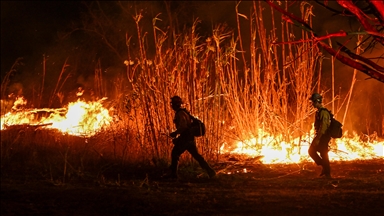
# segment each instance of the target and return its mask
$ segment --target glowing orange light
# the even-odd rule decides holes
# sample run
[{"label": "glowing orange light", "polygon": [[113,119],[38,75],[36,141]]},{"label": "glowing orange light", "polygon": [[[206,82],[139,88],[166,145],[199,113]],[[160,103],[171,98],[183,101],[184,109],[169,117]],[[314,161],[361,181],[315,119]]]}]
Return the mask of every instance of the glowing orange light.
[{"label": "glowing orange light", "polygon": [[[314,136],[314,131],[312,128],[311,132],[303,136],[304,137],[293,139],[290,144],[283,141],[281,135],[274,136],[259,129],[259,137],[246,139],[245,140],[234,143],[235,148],[231,148],[231,146],[225,145],[221,146],[221,152],[224,153],[246,155],[251,157],[262,156],[260,160],[261,162],[266,164],[285,163],[297,163],[310,160],[308,156],[308,152],[309,144],[311,143]],[[384,141],[371,140],[363,143],[355,132],[353,136],[348,135],[348,132],[345,132],[343,138],[337,139],[335,141],[336,147],[331,148],[329,155],[331,161],[347,161],[360,159],[363,160],[379,158],[383,158],[384,154]]]},{"label": "glowing orange light", "polygon": [[[103,107],[101,102],[107,98],[100,99],[102,100],[91,102],[86,102],[79,100],[76,102],[69,103],[68,108],[52,109],[47,109],[17,110],[15,109],[1,117],[1,130],[5,129],[7,126],[24,124],[35,125],[43,125],[47,128],[57,129],[64,133],[81,136],[92,136],[94,135],[103,128],[111,124],[112,119],[107,109]],[[50,113],[49,117],[44,117],[40,119],[36,119],[36,112],[46,111]],[[19,99],[15,102],[15,106],[21,104],[25,105],[26,103],[24,99]]]},{"label": "glowing orange light", "polygon": [[[51,109],[19,109],[27,104],[25,98],[18,98],[15,102],[12,110],[1,117],[1,122],[0,129],[3,130],[12,125],[19,125],[23,124],[34,125],[42,125],[46,128],[56,129],[64,133],[72,135],[89,137],[94,135],[98,132],[107,127],[112,123],[112,119],[107,109],[103,107],[102,103],[106,98],[92,102],[85,102],[80,100],[68,104],[67,108]],[[288,143],[284,140],[282,135],[272,135],[260,129],[258,132],[258,137],[250,137],[241,141],[234,142],[230,145],[222,145],[220,149],[222,153],[239,154],[251,157],[259,157],[261,162],[266,164],[283,163],[298,163],[302,161],[310,160],[307,152],[310,144],[314,136],[314,128],[300,138],[295,138]],[[378,158],[383,158],[384,154],[384,141],[373,140],[362,141],[356,133],[350,135],[345,131],[343,138],[336,139],[329,154],[330,159],[334,161],[346,161],[359,159],[362,160]],[[50,113],[48,117],[37,119],[36,114],[42,111]],[[242,171],[247,174],[248,170],[245,169]]]}]

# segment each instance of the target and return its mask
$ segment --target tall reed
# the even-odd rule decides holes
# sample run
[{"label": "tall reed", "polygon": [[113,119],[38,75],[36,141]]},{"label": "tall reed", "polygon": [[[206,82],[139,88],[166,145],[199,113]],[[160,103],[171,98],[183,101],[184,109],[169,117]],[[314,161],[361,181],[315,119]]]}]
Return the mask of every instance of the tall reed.
[{"label": "tall reed", "polygon": [[[168,160],[172,144],[167,134],[175,129],[173,121],[174,112],[170,107],[170,98],[174,95],[179,95],[184,99],[186,108],[206,123],[207,135],[197,139],[198,146],[204,156],[210,160],[217,160],[223,145],[230,147],[241,141],[256,149],[261,149],[267,133],[274,135],[274,140],[267,144],[279,147],[282,142],[290,143],[292,139],[309,131],[310,127],[306,119],[312,113],[307,98],[315,89],[319,90],[322,65],[322,56],[316,45],[310,42],[282,45],[276,45],[276,41],[289,42],[295,40],[292,36],[294,32],[291,26],[283,20],[274,18],[273,11],[267,13],[264,2],[252,1],[250,15],[239,12],[238,3],[234,9],[237,17],[236,29],[232,29],[222,23],[215,24],[209,36],[200,36],[198,30],[201,20],[192,18],[192,27],[181,30],[172,28],[173,24],[167,28],[161,28],[161,15],[156,15],[152,20],[151,33],[144,31],[143,21],[144,15],[140,12],[135,12],[132,20],[126,20],[135,26],[135,31],[126,31],[123,35],[126,47],[126,70],[114,78],[114,91],[107,90],[104,85],[100,61],[96,64],[94,84],[97,95],[101,97],[113,91],[113,111],[116,120],[113,126],[105,133],[92,140],[99,155],[107,155],[122,164],[134,161],[157,163]],[[310,23],[312,11],[310,5],[302,4],[302,17]],[[66,65],[65,61],[53,93],[57,93],[65,81],[63,77]],[[249,32],[250,41],[244,41],[243,32]],[[240,29],[242,22],[248,23],[249,29]],[[245,142],[251,138],[256,138],[257,143]],[[303,31],[301,37],[309,39],[309,35]],[[267,26],[265,22],[270,22],[272,26]],[[134,41],[138,48],[133,48]],[[284,2],[286,8],[290,3]],[[184,154],[183,159],[190,157]],[[54,100],[52,94],[50,104]]]},{"label": "tall reed", "polygon": [[[183,31],[177,36],[174,29],[163,30],[157,25],[160,19],[157,15],[153,20],[152,25],[155,48],[155,56],[151,59],[147,58],[148,42],[147,32],[143,33],[140,25],[142,14],[134,16],[139,49],[138,53],[133,54],[127,38],[127,56],[127,78],[133,90],[128,95],[132,114],[129,129],[137,133],[137,140],[142,148],[142,152],[152,158],[169,157],[170,141],[165,135],[173,129],[173,113],[169,105],[169,99],[174,95],[179,95],[184,99],[188,109],[205,122],[208,130],[205,137],[196,139],[200,147],[209,158],[217,158],[221,146],[225,143],[229,145],[252,138],[262,138],[266,132],[277,135],[273,145],[278,145],[283,141],[289,142],[295,136],[304,134],[309,128],[305,121],[311,112],[307,98],[319,84],[322,58],[321,53],[313,43],[307,42],[300,44],[278,47],[274,43],[278,38],[276,29],[281,29],[281,39],[285,42],[292,41],[293,30],[281,20],[276,21],[271,17],[272,29],[268,31],[264,24],[264,18],[263,3],[255,1],[252,5],[252,10],[249,19],[242,20],[249,23],[251,37],[249,53],[244,52],[240,32],[240,19],[237,20],[237,31],[219,23],[212,30],[212,35],[204,38],[199,35],[196,30],[201,20],[195,19],[191,28]],[[310,19],[311,7],[303,4],[302,9],[303,18]],[[239,13],[236,6],[237,17],[249,17]],[[301,37],[307,38],[311,37],[303,32]],[[254,148],[260,148],[262,139]],[[283,23],[279,28],[275,23]]]}]

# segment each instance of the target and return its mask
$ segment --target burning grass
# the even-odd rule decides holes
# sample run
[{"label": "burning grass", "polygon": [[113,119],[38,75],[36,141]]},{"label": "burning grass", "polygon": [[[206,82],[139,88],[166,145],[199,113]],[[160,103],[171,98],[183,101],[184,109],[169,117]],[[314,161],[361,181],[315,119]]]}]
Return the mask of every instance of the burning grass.
[{"label": "burning grass", "polygon": [[[104,129],[91,136],[77,136],[64,133],[58,129],[49,128],[45,125],[36,125],[23,124],[11,126],[1,132],[1,161],[2,179],[19,178],[23,179],[34,178],[60,183],[83,181],[101,181],[107,176],[115,178],[127,172],[127,167],[157,167],[161,173],[167,171],[171,145],[168,138],[164,136],[161,142],[165,145],[162,149],[160,157],[154,157],[154,151],[153,146],[141,145],[135,132],[118,128],[111,128]],[[221,152],[216,160],[209,159],[220,169],[217,173],[229,174],[254,172],[254,164],[268,166],[274,164],[296,164],[301,168],[294,172],[300,172],[306,169],[303,164],[312,163],[307,154],[308,145],[302,145],[300,149],[294,146],[288,145],[284,148],[277,148],[273,145],[257,145],[239,146]],[[336,142],[330,153],[331,162],[366,160],[368,161],[374,159],[383,160],[381,154],[383,143],[376,140],[368,142],[357,142],[353,139],[343,138],[340,142]],[[181,160],[182,166],[197,165],[186,153]],[[340,150],[339,143],[348,148]],[[233,169],[240,166],[242,169]],[[375,152],[375,146],[379,151]],[[301,149],[301,153],[296,151]],[[247,168],[247,164],[252,166]]]},{"label": "burning grass", "polygon": [[[308,161],[307,148],[313,136],[311,129],[313,111],[307,99],[312,92],[324,89],[324,100],[338,112],[342,107],[333,106],[340,95],[330,98],[327,94],[330,90],[334,96],[334,87],[329,88],[322,82],[322,67],[324,56],[316,45],[309,40],[279,47],[273,44],[278,39],[288,43],[296,39],[290,37],[294,34],[288,23],[272,19],[270,28],[263,23],[272,16],[266,15],[261,2],[253,1],[249,17],[239,13],[236,6],[236,16],[246,17],[249,21],[250,47],[243,47],[241,23],[237,19],[237,31],[223,24],[216,24],[210,35],[205,37],[198,34],[199,19],[194,20],[193,25],[177,34],[171,29],[161,30],[157,23],[160,19],[155,18],[152,23],[153,37],[152,46],[145,42],[146,34],[141,26],[142,14],[134,16],[138,48],[132,49],[130,36],[126,33],[127,58],[124,62],[126,70],[114,77],[112,88],[107,90],[101,60],[95,65],[94,100],[82,100],[83,92],[78,92],[75,100],[60,108],[40,108],[43,98],[49,98],[48,104],[62,103],[64,96],[62,90],[65,85],[68,63],[66,59],[52,94],[47,97],[42,97],[43,92],[48,92],[44,86],[44,76],[40,89],[40,95],[32,97],[40,100],[27,103],[19,94],[10,109],[10,103],[2,103],[1,132],[1,149],[2,171],[23,169],[27,172],[28,166],[36,167],[44,178],[65,180],[74,176],[81,176],[89,172],[96,178],[116,164],[138,163],[166,166],[172,145],[166,134],[173,130],[173,112],[169,105],[169,98],[176,94],[182,97],[191,113],[203,120],[207,128],[207,136],[197,139],[198,147],[207,159],[214,162],[220,162],[222,155],[242,155],[256,158],[265,164],[282,163],[299,163]],[[332,143],[332,161],[383,158],[383,141],[377,136],[345,133],[344,139],[339,139]],[[13,67],[2,82],[2,99],[7,95],[7,87],[11,82]],[[307,17],[310,23],[312,11],[309,5],[303,4],[303,17]],[[188,156],[183,156],[183,162],[191,161]],[[310,38],[304,30],[301,37]],[[147,55],[149,49],[154,55]],[[109,99],[104,98],[109,91]],[[276,29],[282,29],[281,35]]]},{"label": "burning grass", "polygon": [[[148,57],[146,53],[149,48],[142,38],[146,36],[140,25],[141,14],[136,14],[135,23],[138,39],[138,50],[131,50],[128,32],[125,37],[127,48],[126,71],[115,77],[112,94],[108,100],[104,99],[107,91],[100,61],[95,68],[95,100],[84,101],[78,93],[76,100],[60,108],[39,108],[45,88],[43,80],[38,101],[28,103],[20,97],[14,101],[1,104],[1,163],[2,213],[10,213],[25,203],[28,214],[44,207],[44,213],[57,213],[56,205],[62,206],[65,200],[66,209],[81,209],[76,214],[86,213],[94,215],[115,213],[137,212],[150,215],[159,214],[158,209],[163,209],[165,215],[181,213],[188,215],[205,214],[248,214],[252,212],[268,215],[307,215],[317,211],[320,215],[369,213],[373,216],[378,208],[382,213],[383,181],[383,141],[377,134],[365,135],[346,132],[343,138],[331,143],[331,153],[332,173],[336,179],[332,181],[312,179],[318,175],[315,165],[307,157],[307,150],[313,136],[311,115],[315,112],[310,107],[307,98],[314,90],[329,89],[322,82],[321,76],[323,56],[319,49],[310,41],[279,47],[273,45],[279,36],[283,42],[291,42],[293,33],[288,23],[283,23],[281,36],[276,31],[277,27],[273,19],[271,29],[265,28],[262,2],[253,1],[251,15],[237,14],[250,20],[250,46],[247,53],[239,39],[241,30],[238,19],[238,35],[232,30],[221,24],[215,26],[210,36],[204,38],[196,33],[199,20],[195,20],[192,27],[181,34],[160,29],[153,19],[154,57]],[[181,175],[185,178],[176,183],[164,181],[160,177],[168,166],[172,143],[166,134],[173,130],[173,112],[169,106],[169,97],[178,94],[185,100],[187,108],[206,123],[207,135],[197,139],[199,149],[219,173],[217,182],[208,182],[187,153],[181,157]],[[60,87],[65,85],[65,62],[53,93],[47,97],[50,105],[64,97]],[[26,195],[24,186],[14,185],[14,181],[29,183],[38,180],[43,182]],[[3,100],[10,80],[13,68],[3,81],[1,87]],[[85,188],[67,190],[56,186],[68,186],[86,182]],[[37,208],[24,200],[40,200],[41,196],[47,199],[41,203],[32,203]],[[71,200],[81,201],[90,200],[90,204],[79,205]],[[325,100],[335,105],[335,99],[325,95]],[[302,15],[311,19],[309,6]],[[174,206],[186,206],[187,212]],[[357,207],[358,211],[350,208],[351,204]],[[20,191],[18,196],[13,195],[13,191]],[[303,38],[308,38],[307,33],[302,32]]]}]

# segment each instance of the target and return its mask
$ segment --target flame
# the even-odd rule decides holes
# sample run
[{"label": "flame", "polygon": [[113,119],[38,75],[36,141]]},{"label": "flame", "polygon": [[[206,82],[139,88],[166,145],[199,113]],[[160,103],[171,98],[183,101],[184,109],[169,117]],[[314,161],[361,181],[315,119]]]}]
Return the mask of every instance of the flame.
[{"label": "flame", "polygon": [[[259,137],[257,138],[252,137],[243,141],[238,141],[234,143],[234,149],[225,144],[221,146],[221,152],[223,153],[238,154],[253,157],[261,157],[260,161],[265,164],[288,163],[298,163],[303,161],[307,161],[310,159],[307,152],[310,144],[314,136],[314,128],[304,136],[296,138],[290,143],[284,142],[281,135],[274,136],[259,129]],[[346,131],[342,138],[334,140],[335,144],[331,146],[329,154],[330,161],[369,160],[367,159],[383,158],[384,154],[384,142],[382,141],[374,140],[362,141],[359,136],[354,132],[352,137]]]},{"label": "flame", "polygon": [[23,98],[25,97],[18,97],[14,103],[14,106],[11,108],[14,110],[18,109],[18,108],[26,105],[27,103],[27,101]]},{"label": "flame", "polygon": [[[5,115],[1,117],[1,131],[12,125],[20,125],[25,124],[46,127],[44,128],[56,129],[64,133],[72,135],[89,137],[94,135],[102,129],[111,124],[112,119],[107,109],[103,107],[101,102],[107,98],[104,98],[98,101],[90,102],[84,102],[79,99],[78,101],[69,103],[67,108],[49,109],[40,109],[22,110],[24,109],[17,110],[15,105],[25,105],[26,101],[22,98],[18,98],[11,112],[6,113]],[[37,112],[47,112],[51,114],[47,117],[44,117],[38,120],[36,116]]]},{"label": "flame", "polygon": [[[72,135],[89,137],[94,135],[98,132],[107,127],[112,123],[112,119],[107,109],[103,107],[102,102],[105,98],[98,101],[90,102],[86,102],[79,100],[75,102],[69,103],[67,108],[49,109],[19,109],[27,104],[25,99],[21,97],[16,100],[11,111],[1,117],[1,131],[12,125],[20,125],[24,124],[41,126],[47,128],[56,129],[64,133]],[[239,154],[251,157],[258,157],[262,163],[266,164],[283,163],[298,163],[302,161],[310,160],[307,153],[310,144],[314,136],[314,130],[312,127],[311,131],[301,137],[294,138],[290,141],[286,141],[282,135],[273,135],[266,132],[261,129],[258,132],[258,137],[251,137],[242,141],[238,141],[230,145],[223,144],[220,149],[222,153]],[[347,131],[342,138],[334,140],[329,155],[331,161],[339,161],[362,160],[378,158],[383,158],[384,154],[384,142],[373,138],[363,142],[356,133],[349,135]],[[49,112],[49,116],[38,119],[36,115],[40,112]],[[246,169],[242,172],[248,172]]]},{"label": "flame", "polygon": [[84,89],[83,89],[80,87],[79,86],[77,93],[76,91],[76,96],[80,97],[81,96],[84,94]]}]

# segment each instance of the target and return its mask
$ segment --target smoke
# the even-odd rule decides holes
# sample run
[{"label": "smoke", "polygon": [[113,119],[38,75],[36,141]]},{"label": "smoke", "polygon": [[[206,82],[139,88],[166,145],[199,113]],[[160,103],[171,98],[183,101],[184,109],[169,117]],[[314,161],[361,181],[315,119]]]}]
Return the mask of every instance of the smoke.
[{"label": "smoke", "polygon": [[13,84],[9,85],[8,90],[8,99],[15,99],[17,97],[23,96],[23,84],[21,83],[11,83]]},{"label": "smoke", "polygon": [[[340,93],[341,99],[337,102],[339,106],[340,111],[337,117],[342,120],[345,114],[345,128],[348,130],[358,131],[367,134],[371,134],[376,131],[380,135],[384,135],[382,124],[384,120],[384,84],[381,82],[359,71],[356,72],[356,81],[351,91],[353,73],[354,75],[354,68],[337,63],[336,65],[335,72],[336,94]],[[365,53],[364,53],[363,57],[370,58],[380,56],[380,47],[376,47],[378,48]],[[348,110],[346,109],[348,93],[352,91],[351,99]],[[375,63],[383,67],[384,65],[384,60],[376,60]]]},{"label": "smoke", "polygon": [[380,127],[384,114],[384,97],[383,99],[384,85],[376,80],[363,80],[359,79],[356,83],[356,87],[354,93],[352,94],[351,107],[349,112],[348,119],[351,122],[353,131],[361,131],[370,134],[375,131],[379,133],[379,134],[383,134]]},{"label": "smoke", "polygon": [[[342,64],[337,60],[335,60],[334,68],[335,78],[335,95],[339,95],[340,99],[335,102],[335,113],[337,113],[337,119],[343,120],[345,117],[344,128],[350,131],[358,131],[369,135],[375,131],[380,135],[384,135],[384,129],[382,123],[384,120],[384,99],[383,95],[384,89],[384,84],[372,78],[360,71],[356,71],[356,82],[351,90],[353,79],[354,70],[352,67]],[[315,4],[314,10],[313,25],[314,31],[320,35],[324,35],[341,31],[352,32],[364,31],[356,18],[349,16],[338,15]],[[324,52],[325,57],[322,74],[322,86],[324,86],[324,91],[328,91],[327,98],[330,98],[331,93],[332,75],[331,77],[332,66],[331,62],[332,57],[328,54]],[[357,40],[356,36],[332,38],[332,47],[337,50],[339,46],[337,42],[345,46],[353,52],[356,52]],[[384,47],[379,44],[373,49],[364,50],[361,55],[366,58],[370,59],[377,64],[384,68],[384,60],[377,59],[378,56],[382,56]],[[328,1],[328,6],[343,11],[336,1]],[[352,92],[350,103],[348,105],[348,92]],[[369,41],[364,43],[362,47],[367,48]]]}]

